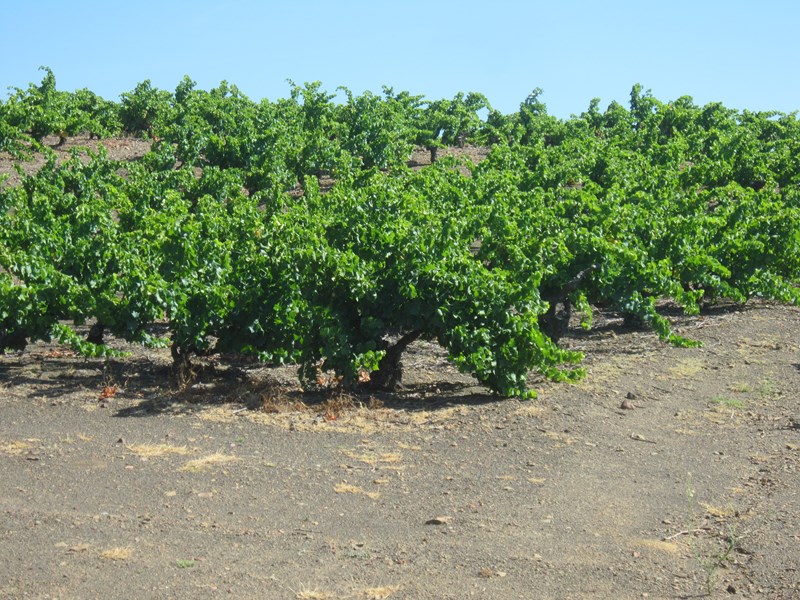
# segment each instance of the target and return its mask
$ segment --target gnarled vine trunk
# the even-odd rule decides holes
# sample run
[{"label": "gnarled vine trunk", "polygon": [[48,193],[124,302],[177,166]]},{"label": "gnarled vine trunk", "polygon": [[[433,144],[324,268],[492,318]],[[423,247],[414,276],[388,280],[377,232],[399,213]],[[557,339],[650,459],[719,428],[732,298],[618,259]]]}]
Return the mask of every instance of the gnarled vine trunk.
[{"label": "gnarled vine trunk", "polygon": [[423,334],[423,330],[414,330],[405,334],[396,342],[387,348],[386,353],[382,360],[380,361],[378,370],[372,373],[370,379],[370,383],[372,387],[383,390],[394,391],[398,389],[402,386],[402,367],[401,358],[403,351]]}]

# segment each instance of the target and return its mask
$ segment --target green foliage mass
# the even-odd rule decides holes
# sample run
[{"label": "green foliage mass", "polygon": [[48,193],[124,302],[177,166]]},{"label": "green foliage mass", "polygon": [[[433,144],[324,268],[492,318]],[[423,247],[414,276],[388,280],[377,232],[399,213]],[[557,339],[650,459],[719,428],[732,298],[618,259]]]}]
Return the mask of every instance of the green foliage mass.
[{"label": "green foliage mass", "polygon": [[[528,374],[534,370],[556,381],[581,378],[581,355],[558,346],[573,311],[588,329],[594,307],[617,311],[630,322],[650,325],[663,340],[679,345],[696,344],[675,332],[657,304],[669,299],[692,315],[720,298],[743,302],[756,297],[797,304],[800,259],[800,128],[795,114],[740,112],[715,103],[697,107],[688,95],[666,104],[634,85],[628,109],[613,101],[604,112],[594,99],[586,112],[562,121],[548,114],[538,88],[509,116],[493,110],[484,95],[473,93],[433,101],[385,87],[381,94],[328,93],[319,82],[291,86],[288,98],[253,102],[227,81],[206,92],[187,77],[172,92],[156,89],[146,80],[114,104],[86,90],[69,93],[57,90],[54,74],[47,68],[42,84],[15,91],[0,106],[0,148],[23,158],[50,136],[139,134],[153,139],[151,152],[135,164],[111,161],[103,149],[59,163],[52,157],[40,171],[0,190],[0,349],[20,349],[34,339],[55,339],[95,357],[113,352],[103,343],[104,331],[132,342],[171,345],[177,367],[199,355],[246,352],[270,363],[296,363],[302,383],[313,387],[319,369],[330,371],[350,387],[371,372],[375,383],[390,386],[405,345],[420,337],[440,343],[456,366],[501,395],[529,396]],[[437,149],[466,143],[491,147],[481,163],[438,157]],[[415,146],[429,150],[432,164],[411,169],[409,159]],[[93,319],[96,324],[88,340],[78,337],[73,326]],[[154,323],[166,325],[169,340],[154,336]]]}]

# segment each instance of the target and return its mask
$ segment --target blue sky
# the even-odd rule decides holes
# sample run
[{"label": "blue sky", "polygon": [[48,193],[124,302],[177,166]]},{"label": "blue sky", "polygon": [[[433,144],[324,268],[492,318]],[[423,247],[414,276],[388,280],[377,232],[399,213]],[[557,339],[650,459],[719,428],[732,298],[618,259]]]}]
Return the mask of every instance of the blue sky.
[{"label": "blue sky", "polygon": [[320,81],[329,92],[342,84],[358,94],[367,89],[377,93],[383,84],[433,99],[470,91],[483,92],[494,107],[506,113],[515,111],[533,89],[540,87],[549,113],[562,118],[585,111],[593,97],[599,97],[603,109],[614,99],[626,105],[632,85],[638,82],[664,102],[689,94],[700,105],[718,100],[735,109],[794,111],[800,109],[800,3],[795,0],[594,1],[428,0],[284,0],[100,1],[78,0],[6,0],[0,21],[0,97],[7,98],[7,89],[41,81],[40,64],[53,68],[59,90],[86,88],[114,101],[147,78],[154,86],[172,91],[185,74],[207,90],[226,80],[253,99],[287,97],[287,77],[298,83]]}]

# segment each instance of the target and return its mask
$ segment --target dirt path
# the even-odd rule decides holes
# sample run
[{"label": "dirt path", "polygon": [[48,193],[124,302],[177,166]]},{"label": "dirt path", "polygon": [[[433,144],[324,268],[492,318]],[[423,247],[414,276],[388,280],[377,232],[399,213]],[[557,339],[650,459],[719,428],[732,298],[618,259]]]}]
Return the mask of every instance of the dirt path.
[{"label": "dirt path", "polygon": [[408,386],[401,395],[366,398],[330,397],[326,404],[302,406],[287,373],[260,369],[255,365],[217,366],[218,375],[177,394],[166,376],[167,357],[136,351],[131,358],[106,363],[72,357],[58,348],[37,344],[20,356],[0,356],[0,598],[357,598],[554,598],[796,598],[800,597],[800,407],[796,398],[800,373],[800,312],[796,308],[759,306],[679,320],[683,332],[706,343],[702,349],[677,349],[661,344],[652,333],[626,331],[610,316],[589,335],[577,334],[564,341],[587,352],[588,379],[578,385],[538,383],[539,399],[498,401],[449,367],[437,347],[419,342],[410,349]]}]

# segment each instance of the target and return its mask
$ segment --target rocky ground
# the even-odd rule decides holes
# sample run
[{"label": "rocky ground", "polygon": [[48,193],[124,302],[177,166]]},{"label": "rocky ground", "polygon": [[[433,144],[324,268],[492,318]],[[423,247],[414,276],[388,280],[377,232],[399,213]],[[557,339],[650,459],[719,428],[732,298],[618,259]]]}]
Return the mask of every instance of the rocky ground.
[{"label": "rocky ground", "polygon": [[650,332],[625,330],[611,314],[590,334],[576,333],[564,341],[587,352],[588,378],[576,385],[536,382],[537,400],[499,400],[453,369],[436,345],[418,341],[408,350],[405,390],[391,395],[353,396],[337,391],[305,397],[297,388],[291,371],[221,363],[181,391],[169,377],[169,355],[133,348],[129,359],[81,359],[57,347],[37,343],[23,354],[0,356],[0,548],[0,598],[209,598],[231,594],[244,598],[689,598],[703,596],[787,599],[800,597],[800,469],[800,409],[796,394],[800,372],[800,313],[794,308],[757,304],[746,309],[728,308],[678,322],[682,332],[704,342],[703,348],[681,349],[664,345]]}]

